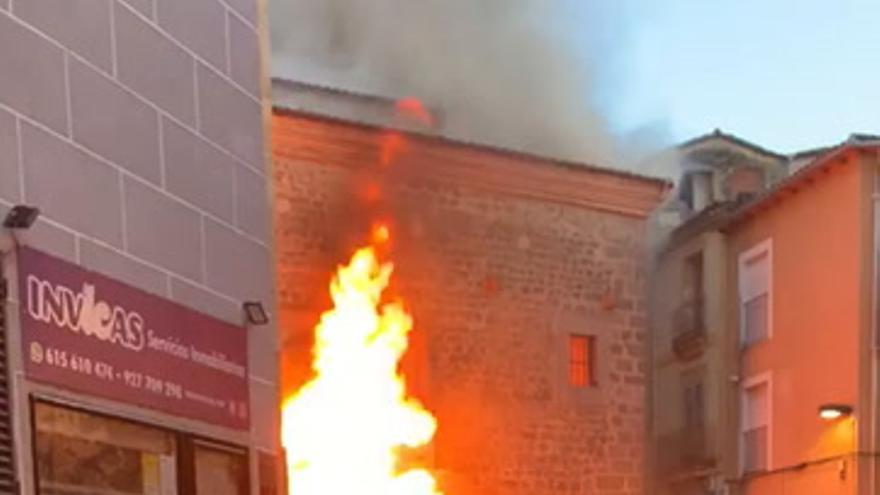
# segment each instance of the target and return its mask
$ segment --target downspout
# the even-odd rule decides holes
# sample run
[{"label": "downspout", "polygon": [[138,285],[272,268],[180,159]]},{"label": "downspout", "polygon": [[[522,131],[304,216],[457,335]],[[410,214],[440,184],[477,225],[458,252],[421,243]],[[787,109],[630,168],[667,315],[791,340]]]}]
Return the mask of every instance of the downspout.
[{"label": "downspout", "polygon": [[[873,454],[878,451],[878,441],[877,436],[880,431],[880,414],[878,414],[878,365],[878,351],[880,351],[880,334],[877,329],[880,324],[880,305],[878,305],[878,296],[880,296],[880,264],[878,258],[880,254],[880,175],[873,166],[869,169],[873,180],[872,207],[871,212],[872,216],[873,236],[871,259],[872,264],[871,311],[870,360],[871,371],[870,386],[870,437],[867,451]],[[877,461],[872,454],[869,463],[868,490],[858,490],[862,493],[870,494],[877,493]],[[880,158],[880,153],[877,153],[876,157]]]}]

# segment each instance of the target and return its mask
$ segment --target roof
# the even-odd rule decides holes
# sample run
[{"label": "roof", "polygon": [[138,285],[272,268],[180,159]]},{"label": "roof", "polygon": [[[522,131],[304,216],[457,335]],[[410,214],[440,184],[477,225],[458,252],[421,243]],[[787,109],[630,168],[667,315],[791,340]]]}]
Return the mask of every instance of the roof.
[{"label": "roof", "polygon": [[[597,172],[614,176],[648,182],[665,189],[671,189],[673,184],[670,180],[630,171],[580,162],[549,157],[527,152],[514,150],[491,145],[450,138],[427,129],[409,126],[402,126],[397,122],[387,119],[382,122],[351,118],[308,109],[296,108],[279,103],[274,96],[273,107],[275,113],[281,115],[299,115],[315,119],[377,130],[393,130],[402,132],[413,138],[431,141],[449,146],[457,146],[531,160],[536,160],[553,165],[572,169]],[[363,99],[383,106],[387,105],[394,106],[395,100],[383,97],[366,95],[310,85],[303,85],[348,98]],[[272,81],[277,85],[304,86],[297,82],[276,79]]]},{"label": "roof", "polygon": [[861,133],[851,133],[847,140],[839,144],[814,148],[796,152],[789,156],[793,159],[798,159],[813,156],[822,155],[836,149],[846,145],[847,143],[858,144],[870,143],[871,142],[876,141],[880,142],[880,135]]},{"label": "roof", "polygon": [[729,218],[722,228],[729,229],[742,222],[755,212],[769,204],[784,192],[799,186],[808,181],[813,179],[821,172],[833,165],[838,159],[843,157],[850,152],[860,150],[872,150],[880,153],[880,138],[876,139],[872,137],[868,139],[857,138],[849,140],[835,147],[817,157],[808,164],[799,170],[778,183],[773,187],[762,193],[745,205]]},{"label": "roof", "polygon": [[729,133],[725,133],[719,129],[716,129],[712,132],[689,140],[677,146],[677,149],[684,150],[709,141],[713,139],[722,139],[736,145],[777,160],[787,160],[788,156],[764,148],[754,143]]},{"label": "roof", "polygon": [[[442,113],[437,109],[423,107],[420,101],[413,99],[396,99],[384,96],[357,92],[309,83],[272,78],[273,107],[327,116],[354,122],[378,125],[388,128],[426,133],[437,133],[442,125]],[[412,110],[405,112],[401,111],[405,102],[414,102],[418,107],[418,114],[413,114]]]},{"label": "roof", "polygon": [[797,159],[824,154],[838,147],[840,145],[835,145],[831,146],[827,146],[809,149],[793,153],[793,154],[789,156],[793,159]]},{"label": "roof", "polygon": [[[849,150],[858,149],[874,149],[880,151],[880,135],[864,134],[851,134],[848,140],[838,145],[816,148],[802,151],[789,156],[790,161],[799,160],[809,160],[806,165],[762,193],[732,201],[721,202],[713,204],[687,220],[673,230],[664,250],[670,250],[696,235],[712,230],[725,230],[732,227],[771,201],[783,191],[796,186],[805,181],[809,180]],[[681,145],[683,147],[700,143],[719,135],[726,139],[731,139],[731,136],[716,131]]]}]

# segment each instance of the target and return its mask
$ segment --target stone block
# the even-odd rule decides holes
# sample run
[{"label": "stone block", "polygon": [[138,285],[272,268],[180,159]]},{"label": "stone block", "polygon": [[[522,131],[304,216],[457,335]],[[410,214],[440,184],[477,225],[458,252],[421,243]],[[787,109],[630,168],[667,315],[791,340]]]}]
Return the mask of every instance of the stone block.
[{"label": "stone block", "polygon": [[136,175],[158,184],[160,180],[158,122],[158,116],[155,110],[108,78],[76,60],[70,59],[71,101],[74,139],[100,155]]},{"label": "stone block", "polygon": [[15,15],[65,46],[108,73],[112,72],[111,3],[106,0],[27,0],[15,2]]},{"label": "stone block", "polygon": [[134,14],[127,8],[117,3],[116,10],[117,65],[119,80],[175,117],[190,125],[195,124],[194,60],[189,54],[149,24]]},{"label": "stone block", "polygon": [[236,169],[236,203],[238,227],[249,234],[265,242],[269,242],[271,223],[270,200],[267,189],[267,178],[242,165],[238,165]]},{"label": "stone block", "polygon": [[198,101],[200,130],[204,135],[257,169],[263,169],[263,136],[262,113],[260,104],[242,92],[214,71],[200,64],[198,72],[199,97]]},{"label": "stone block", "polygon": [[140,289],[163,297],[167,296],[167,275],[161,271],[142,263],[135,259],[121,253],[85,239],[79,239],[80,263],[85,267]]},{"label": "stone block", "polygon": [[158,23],[162,27],[179,41],[215,67],[223,71],[227,69],[226,46],[226,9],[219,0],[157,0]]},{"label": "stone block", "polygon": [[201,215],[195,210],[159,191],[136,180],[126,178],[124,185],[127,240],[127,249],[133,254],[143,259],[193,280],[199,281],[203,280],[202,254]]},{"label": "stone block", "polygon": [[230,14],[229,19],[230,25],[229,29],[230,57],[230,74],[236,82],[256,97],[260,97],[261,91],[261,76],[262,76],[258,35],[251,27],[243,22],[236,16]]},{"label": "stone block", "polygon": [[236,169],[240,166],[232,157],[210,145],[207,141],[169,120],[164,120],[162,125],[166,186],[167,190],[209,213],[229,222],[233,222],[234,184]]},{"label": "stone block", "polygon": [[62,49],[24,27],[6,15],[0,15],[0,47],[15,47],[0,50],[0,65],[3,69],[3,77],[0,77],[0,102],[45,125],[60,133],[68,134],[67,103],[65,85],[65,63]]},{"label": "stone block", "polygon": [[120,179],[119,170],[112,166],[104,163],[44,130],[23,122],[21,126],[22,136],[21,142],[24,167],[25,202],[41,209],[42,214],[78,231],[118,247],[122,247],[122,229]]}]

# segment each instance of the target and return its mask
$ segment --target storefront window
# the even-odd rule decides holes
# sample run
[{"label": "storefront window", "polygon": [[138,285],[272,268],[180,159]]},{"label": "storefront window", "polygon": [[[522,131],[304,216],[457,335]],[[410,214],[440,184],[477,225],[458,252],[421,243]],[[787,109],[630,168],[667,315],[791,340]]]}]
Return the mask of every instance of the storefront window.
[{"label": "storefront window", "polygon": [[43,402],[35,402],[33,411],[35,432],[35,459],[39,495],[249,495],[249,463],[246,449],[197,439],[192,436]]},{"label": "storefront window", "polygon": [[196,483],[197,495],[245,495],[249,494],[248,483],[248,464],[246,454],[241,451],[206,445],[197,442],[195,449]]},{"label": "storefront window", "polygon": [[36,403],[34,408],[35,448],[39,494],[46,495],[176,495],[176,449],[174,435],[165,431],[44,403]]}]

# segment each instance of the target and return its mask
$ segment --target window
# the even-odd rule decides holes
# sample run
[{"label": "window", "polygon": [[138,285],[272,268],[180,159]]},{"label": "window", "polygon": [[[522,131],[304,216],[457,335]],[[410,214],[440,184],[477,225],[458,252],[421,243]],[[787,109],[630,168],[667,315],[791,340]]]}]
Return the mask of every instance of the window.
[{"label": "window", "polygon": [[698,428],[704,426],[704,389],[702,383],[695,383],[684,388],[684,421],[686,428]]},{"label": "window", "polygon": [[725,184],[728,199],[736,199],[743,194],[754,194],[758,193],[764,189],[764,174],[762,170],[754,168],[743,167],[734,170],[726,179]]},{"label": "window", "polygon": [[[33,404],[34,452],[39,495],[247,495],[249,491],[249,463],[246,449],[195,438],[190,435],[35,400]],[[270,489],[277,488],[277,475],[268,480]]]},{"label": "window", "polygon": [[569,339],[569,382],[572,386],[580,388],[591,387],[597,385],[595,370],[595,337],[591,336],[573,335]]},{"label": "window", "polygon": [[699,252],[688,257],[685,262],[684,285],[684,292],[683,296],[684,302],[690,302],[698,300],[703,297],[703,274],[704,268],[703,253]]},{"label": "window", "polygon": [[769,240],[744,253],[740,256],[739,267],[739,297],[741,321],[741,340],[743,344],[748,345],[769,338],[772,333],[771,325],[772,319],[772,245]]},{"label": "window", "polygon": [[742,397],[741,442],[742,468],[744,473],[750,473],[768,470],[770,465],[771,439],[770,435],[771,425],[771,383],[768,378],[761,378],[748,381],[743,388]]},{"label": "window", "polygon": [[675,331],[679,333],[704,330],[703,298],[704,290],[703,280],[704,268],[703,252],[699,252],[685,259],[684,268],[681,303],[676,314],[676,327]]},{"label": "window", "polygon": [[34,407],[35,449],[39,495],[93,494],[136,495],[161,495],[173,493],[176,488],[176,447],[174,435],[161,430],[43,403],[36,403]]},{"label": "window", "polygon": [[248,479],[248,465],[246,453],[239,450],[220,447],[196,441],[195,449],[196,495],[245,495],[249,494]]},{"label": "window", "polygon": [[696,467],[702,465],[706,461],[707,455],[706,446],[705,409],[705,394],[704,377],[705,369],[690,370],[682,374],[681,379],[683,394],[683,414],[680,441],[680,452],[682,467]]}]

